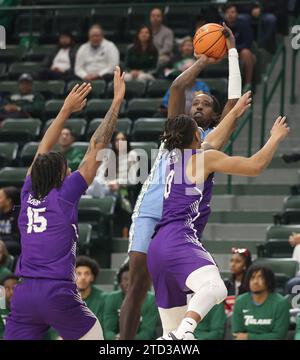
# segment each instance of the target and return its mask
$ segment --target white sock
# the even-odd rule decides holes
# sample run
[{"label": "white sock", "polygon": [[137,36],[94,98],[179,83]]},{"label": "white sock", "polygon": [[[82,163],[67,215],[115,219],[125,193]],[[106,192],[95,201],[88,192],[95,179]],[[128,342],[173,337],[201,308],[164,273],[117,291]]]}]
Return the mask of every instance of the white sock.
[{"label": "white sock", "polygon": [[192,332],[192,334],[197,326],[197,322],[193,319],[189,317],[185,317],[187,318],[184,318],[178,328],[175,332],[175,336],[180,339],[181,339],[186,332]]}]

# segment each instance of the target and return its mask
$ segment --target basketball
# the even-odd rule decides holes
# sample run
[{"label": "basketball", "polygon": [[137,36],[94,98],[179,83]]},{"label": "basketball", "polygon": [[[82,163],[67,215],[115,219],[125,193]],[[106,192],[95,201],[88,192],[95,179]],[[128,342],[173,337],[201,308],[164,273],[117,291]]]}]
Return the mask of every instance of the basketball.
[{"label": "basketball", "polygon": [[218,59],[222,58],[225,54],[227,50],[225,37],[223,33],[224,27],[218,24],[214,23],[208,23],[199,28],[196,32],[193,41],[194,50],[196,55],[204,54],[208,56],[213,58]]}]

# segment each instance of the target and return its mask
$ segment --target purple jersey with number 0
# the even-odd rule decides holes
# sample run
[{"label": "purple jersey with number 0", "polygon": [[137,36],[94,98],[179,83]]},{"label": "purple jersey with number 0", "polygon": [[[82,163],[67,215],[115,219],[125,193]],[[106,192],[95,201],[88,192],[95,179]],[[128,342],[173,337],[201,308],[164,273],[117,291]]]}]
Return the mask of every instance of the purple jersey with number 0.
[{"label": "purple jersey with number 0", "polygon": [[71,175],[66,177],[62,185],[59,189],[53,188],[44,199],[40,200],[35,199],[32,193],[32,183],[30,175],[27,177],[23,186],[21,194],[21,209],[19,217],[19,227],[21,235],[21,243],[22,249],[17,268],[16,275],[24,277],[54,279],[75,281],[76,241],[78,237],[77,227],[78,207],[78,203],[81,196],[87,188],[87,184],[79,171],[75,171]]}]

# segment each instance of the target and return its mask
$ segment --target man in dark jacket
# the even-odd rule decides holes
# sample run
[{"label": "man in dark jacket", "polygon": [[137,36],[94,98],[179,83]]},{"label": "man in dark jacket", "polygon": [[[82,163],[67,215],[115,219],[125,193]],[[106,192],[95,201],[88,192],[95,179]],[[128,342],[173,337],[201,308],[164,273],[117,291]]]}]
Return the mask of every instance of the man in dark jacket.
[{"label": "man in dark jacket", "polygon": [[9,118],[23,118],[40,117],[44,108],[44,97],[39,93],[33,92],[33,79],[31,75],[24,72],[19,78],[18,89],[19,87],[19,93],[11,94],[5,98],[0,108],[0,121]]},{"label": "man in dark jacket", "polygon": [[45,59],[44,64],[46,69],[40,74],[40,78],[44,80],[63,80],[67,81],[71,80],[75,78],[74,72],[75,56],[77,50],[75,46],[74,39],[71,33],[67,32],[62,32],[59,36],[58,45],[55,51]]}]

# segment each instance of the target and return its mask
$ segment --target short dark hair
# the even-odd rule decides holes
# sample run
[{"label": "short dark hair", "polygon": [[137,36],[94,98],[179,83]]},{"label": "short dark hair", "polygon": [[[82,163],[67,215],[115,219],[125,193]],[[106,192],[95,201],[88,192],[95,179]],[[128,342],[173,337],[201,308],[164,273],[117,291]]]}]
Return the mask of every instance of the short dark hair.
[{"label": "short dark hair", "polygon": [[129,270],[129,261],[126,261],[119,269],[116,276],[118,284],[119,284],[121,283],[121,279],[122,275],[124,272],[128,272]]},{"label": "short dark hair", "polygon": [[223,11],[224,13],[229,9],[233,7],[237,10],[237,5],[235,3],[229,2],[227,3],[223,6]]},{"label": "short dark hair", "polygon": [[63,154],[59,152],[51,152],[44,154],[39,154],[34,162],[32,166],[31,173],[33,196],[37,199],[43,199],[54,188],[60,188],[66,176],[67,170],[67,163],[65,158]]},{"label": "short dark hair", "polygon": [[62,130],[66,129],[67,130],[68,130],[73,138],[76,139],[76,136],[73,130],[70,126],[64,126]]},{"label": "short dark hair", "polygon": [[268,267],[262,265],[256,264],[252,264],[247,271],[245,279],[245,286],[247,291],[250,291],[250,280],[254,274],[255,274],[260,271],[262,273],[262,277],[263,277],[267,288],[269,292],[274,292],[276,288],[276,281],[274,272]]},{"label": "short dark hair", "polygon": [[94,276],[95,280],[96,279],[99,273],[99,266],[96,260],[93,259],[87,256],[81,255],[83,256],[78,256],[76,259],[76,268],[82,266],[90,268],[91,271]]},{"label": "short dark hair", "polygon": [[18,188],[11,186],[7,186],[9,187],[4,187],[0,189],[5,193],[5,196],[11,200],[13,206],[19,206],[20,204],[20,191]]},{"label": "short dark hair", "polygon": [[176,149],[184,149],[190,145],[193,141],[194,135],[197,130],[197,123],[189,115],[182,114],[175,117],[176,118],[171,118],[166,121],[165,127],[165,131],[161,138],[165,144],[165,148],[169,151]]},{"label": "short dark hair", "polygon": [[9,274],[7,275],[2,279],[1,284],[2,285],[4,286],[4,283],[9,280],[15,280],[19,281],[19,277],[14,274]]}]

